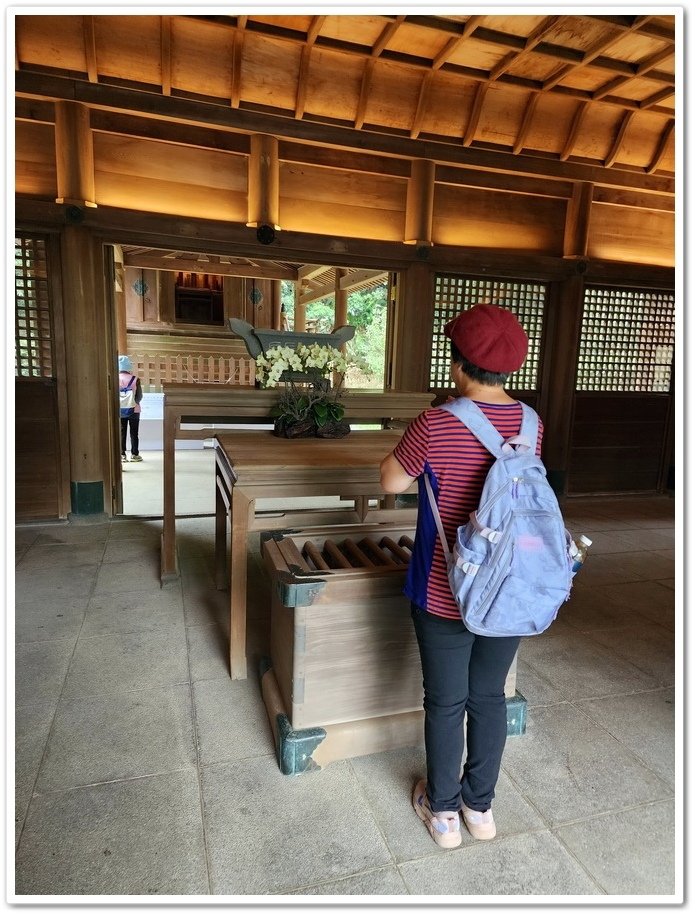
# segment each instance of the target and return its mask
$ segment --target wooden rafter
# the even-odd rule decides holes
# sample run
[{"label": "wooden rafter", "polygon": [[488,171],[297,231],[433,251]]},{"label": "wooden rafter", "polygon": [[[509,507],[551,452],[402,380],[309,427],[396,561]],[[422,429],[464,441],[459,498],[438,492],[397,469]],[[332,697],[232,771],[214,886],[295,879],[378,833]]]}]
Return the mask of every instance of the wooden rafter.
[{"label": "wooden rafter", "polygon": [[561,18],[560,16],[551,16],[545,18],[530,34],[525,41],[524,48],[519,51],[514,51],[507,54],[490,72],[490,80],[495,81],[514,65],[534,50],[541,41],[554,29]]},{"label": "wooden rafter", "polygon": [[478,15],[472,15],[467,21],[460,36],[450,39],[440,52],[435,57],[432,64],[432,69],[436,70],[440,69],[462,44],[465,41],[472,35],[483,17]]},{"label": "wooden rafter", "polygon": [[600,100],[610,93],[634,79],[642,77],[649,73],[652,68],[674,54],[674,48],[669,46],[645,58],[635,66],[635,73],[630,76],[620,76],[613,79],[603,85],[593,92],[592,97],[593,101]]},{"label": "wooden rafter", "polygon": [[662,160],[673,137],[675,129],[675,120],[668,123],[661,136],[658,145],[651,161],[646,170],[648,174],[653,174],[658,168]]},{"label": "wooden rafter", "polygon": [[632,121],[635,116],[635,112],[627,112],[623,118],[617,135],[610,151],[604,163],[605,168],[611,168],[617,160],[627,131]]},{"label": "wooden rafter", "polygon": [[359,99],[354,124],[355,129],[360,129],[364,123],[367,104],[369,98],[373,74],[376,62],[376,58],[371,58],[366,61],[363,74]]},{"label": "wooden rafter", "polygon": [[166,15],[160,17],[161,21],[161,83],[163,95],[171,95],[171,74],[172,70],[171,51],[171,17]]},{"label": "wooden rafter", "polygon": [[319,15],[313,17],[307,32],[306,43],[310,46],[314,44],[324,24],[326,17],[325,15]]},{"label": "wooden rafter", "polygon": [[668,98],[669,98],[675,94],[674,88],[667,87],[657,92],[656,93],[640,102],[638,107],[642,110],[652,108]]},{"label": "wooden rafter", "polygon": [[575,113],[568,136],[559,157],[561,161],[566,161],[570,156],[582,126],[583,121],[588,109],[588,102],[581,102],[578,106]]},{"label": "wooden rafter", "polygon": [[232,108],[238,108],[240,104],[241,93],[242,60],[244,37],[244,33],[241,28],[233,33],[232,53],[231,76],[231,84],[230,103]]},{"label": "wooden rafter", "polygon": [[89,81],[94,83],[98,82],[98,74],[96,54],[96,42],[94,22],[94,16],[88,15],[82,16],[86,69]]},{"label": "wooden rafter", "polygon": [[477,129],[481,114],[485,97],[489,84],[487,83],[479,83],[476,88],[474,101],[472,105],[467,126],[463,138],[463,146],[468,147],[472,143]]},{"label": "wooden rafter", "polygon": [[307,32],[306,43],[302,50],[301,58],[298,76],[295,109],[295,119],[301,119],[304,115],[305,106],[308,84],[311,50],[320,32],[326,18],[325,16],[314,16]]},{"label": "wooden rafter", "polygon": [[521,126],[513,146],[513,153],[517,154],[524,148],[525,142],[529,132],[537,105],[541,96],[537,93],[532,93],[527,104]]},{"label": "wooden rafter", "polygon": [[185,257],[181,255],[175,258],[165,257],[162,253],[154,254],[132,252],[124,255],[124,266],[159,269],[176,272],[213,273],[223,276],[286,280],[293,281],[297,279],[297,270],[292,267],[270,262],[261,265],[215,262],[211,262],[207,255]]},{"label": "wooden rafter", "polygon": [[308,282],[327,270],[326,266],[310,264],[311,265],[303,265],[297,272],[297,277],[298,281],[306,281]]},{"label": "wooden rafter", "polygon": [[630,28],[602,38],[595,42],[583,55],[582,61],[577,64],[567,64],[558,69],[542,83],[544,91],[554,88],[559,82],[567,77],[570,73],[574,73],[595,61],[601,54],[618,41],[624,38],[626,34],[637,30],[639,26],[648,21],[650,17],[639,17]]},{"label": "wooden rafter", "polygon": [[403,15],[399,15],[392,18],[392,21],[386,25],[375,42],[370,49],[370,56],[374,58],[380,56],[406,17]]},{"label": "wooden rafter", "polygon": [[428,90],[433,78],[433,72],[425,73],[422,81],[415,115],[410,134],[411,138],[416,138],[419,134],[422,128],[422,124],[427,108],[427,104]]}]

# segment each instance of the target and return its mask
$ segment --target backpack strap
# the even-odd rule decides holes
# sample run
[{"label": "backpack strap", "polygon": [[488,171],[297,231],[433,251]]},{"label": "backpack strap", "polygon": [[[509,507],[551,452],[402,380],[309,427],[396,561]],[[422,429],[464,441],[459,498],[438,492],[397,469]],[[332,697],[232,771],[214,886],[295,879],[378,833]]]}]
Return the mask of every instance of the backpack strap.
[{"label": "backpack strap", "polygon": [[526,404],[519,402],[522,409],[522,422],[519,434],[507,440],[504,439],[476,403],[470,399],[463,397],[439,406],[441,410],[446,410],[458,418],[495,458],[501,458],[514,450],[535,452],[538,435],[538,426],[539,418],[535,411]]},{"label": "backpack strap", "polygon": [[[453,562],[467,574],[473,574],[478,571],[480,566],[464,560],[458,556],[455,558],[454,552],[450,551],[439,511],[432,488],[428,474],[424,473],[423,478],[432,513],[441,542],[446,563],[448,571]],[[483,529],[489,531],[492,529]]]}]

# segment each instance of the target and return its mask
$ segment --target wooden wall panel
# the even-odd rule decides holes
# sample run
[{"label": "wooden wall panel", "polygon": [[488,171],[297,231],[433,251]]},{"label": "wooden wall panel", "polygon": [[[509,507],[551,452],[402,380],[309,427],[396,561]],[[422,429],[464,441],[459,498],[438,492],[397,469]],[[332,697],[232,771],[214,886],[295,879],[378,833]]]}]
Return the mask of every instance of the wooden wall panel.
[{"label": "wooden wall panel", "polygon": [[668,395],[610,395],[585,393],[576,395],[568,474],[568,493],[572,495],[634,491],[654,491],[659,487],[670,399]]},{"label": "wooden wall panel", "polygon": [[586,114],[582,122],[582,128],[579,132],[572,149],[572,155],[578,157],[586,157],[591,159],[604,161],[611,151],[613,139],[618,133],[625,111],[613,105],[596,104]]},{"label": "wooden wall panel", "polygon": [[177,216],[204,218],[246,223],[247,203],[245,194],[192,185],[188,187],[184,184],[97,171],[95,177],[97,202],[101,205],[147,212],[170,214]]},{"label": "wooden wall panel", "polygon": [[283,229],[325,234],[399,241],[403,239],[407,182],[402,179],[285,163],[280,163],[280,218]]},{"label": "wooden wall panel", "polygon": [[517,136],[517,127],[522,122],[529,99],[529,92],[522,91],[515,93],[511,93],[495,85],[490,85],[486,91],[479,121],[474,137],[478,141],[501,144],[507,146],[513,145]]},{"label": "wooden wall panel", "polygon": [[639,210],[594,203],[591,209],[588,250],[588,256],[593,258],[673,267],[675,262],[675,218],[673,213],[658,211]]},{"label": "wooden wall panel", "polygon": [[536,198],[506,193],[440,185],[436,185],[432,240],[435,244],[463,246],[490,249],[517,249],[558,256],[562,255],[562,249],[565,215],[565,201]]},{"label": "wooden wall panel", "polygon": [[161,33],[160,16],[144,15],[102,15],[94,17],[95,27],[96,53],[99,73],[106,77],[119,77],[123,75],[124,65],[130,80],[160,86],[162,81],[161,60]]},{"label": "wooden wall panel", "polygon": [[56,390],[55,380],[33,380],[15,379],[15,514],[18,521],[52,518],[60,516],[60,460],[58,444],[58,424]]},{"label": "wooden wall panel", "polygon": [[229,30],[214,24],[190,18],[184,19],[173,16],[171,20],[172,36],[172,84],[174,88],[191,91],[207,96],[230,99],[231,93],[233,45]]},{"label": "wooden wall panel", "polygon": [[15,122],[15,185],[16,193],[55,199],[57,195],[57,185],[55,155],[55,135],[53,125],[27,122]]},{"label": "wooden wall panel", "polygon": [[51,48],[51,66],[69,70],[86,72],[86,63],[84,49],[84,34],[81,16],[39,15],[18,15],[16,19],[16,44],[18,57],[25,64],[46,65],[46,46]]},{"label": "wooden wall panel", "polygon": [[341,54],[314,47],[311,52],[309,68],[307,76],[307,90],[305,104],[305,112],[322,117],[341,118],[353,123],[355,118],[365,63],[356,56]]},{"label": "wooden wall panel", "polygon": [[241,97],[247,102],[283,108],[293,111],[295,107],[295,88],[301,53],[301,45],[273,39],[248,32],[244,35]]},{"label": "wooden wall panel", "polygon": [[189,353],[228,356],[249,356],[245,343],[239,338],[232,336],[230,330],[217,330],[211,329],[210,335],[206,329],[205,336],[177,333],[148,333],[141,331],[129,331],[127,335],[128,353],[145,353],[178,354],[185,355]]},{"label": "wooden wall panel", "polygon": [[365,123],[384,124],[392,128],[410,130],[415,117],[423,74],[410,68],[383,61],[376,61],[365,116]]},{"label": "wooden wall panel", "polygon": [[527,136],[525,146],[531,149],[537,149],[558,155],[563,151],[566,140],[571,132],[573,120],[578,104],[577,100],[554,95],[546,95],[542,94],[537,103]]},{"label": "wooden wall panel", "polygon": [[462,139],[468,122],[466,113],[471,107],[477,84],[473,81],[465,82],[443,71],[438,71],[432,79],[431,87],[426,99],[426,106],[421,127],[421,134],[439,134]]}]

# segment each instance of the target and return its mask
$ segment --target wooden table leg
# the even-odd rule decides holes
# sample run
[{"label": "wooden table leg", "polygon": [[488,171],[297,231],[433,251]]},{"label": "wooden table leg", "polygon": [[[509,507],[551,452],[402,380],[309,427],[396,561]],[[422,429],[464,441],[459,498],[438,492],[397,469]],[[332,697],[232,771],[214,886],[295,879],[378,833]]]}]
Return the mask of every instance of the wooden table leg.
[{"label": "wooden table leg", "polygon": [[246,647],[247,583],[247,543],[249,524],[249,515],[255,501],[248,498],[237,486],[232,488],[231,501],[230,589],[230,673],[232,679],[247,679]]},{"label": "wooden table leg", "polygon": [[176,419],[167,413],[165,408],[163,427],[163,526],[161,552],[161,577],[162,581],[178,578],[178,570],[176,554],[175,511],[175,443]]},{"label": "wooden table leg", "polygon": [[223,590],[227,588],[229,583],[227,565],[227,522],[230,512],[229,494],[224,488],[224,482],[216,472],[215,528],[215,582],[217,590]]}]

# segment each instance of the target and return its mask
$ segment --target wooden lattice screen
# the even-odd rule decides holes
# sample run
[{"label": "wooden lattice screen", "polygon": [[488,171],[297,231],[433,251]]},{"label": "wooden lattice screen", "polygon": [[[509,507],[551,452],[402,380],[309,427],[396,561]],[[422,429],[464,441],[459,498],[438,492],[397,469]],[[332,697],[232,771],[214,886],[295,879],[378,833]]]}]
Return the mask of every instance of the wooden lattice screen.
[{"label": "wooden lattice screen", "polygon": [[45,240],[41,239],[15,237],[15,376],[27,378],[54,377],[51,321]]},{"label": "wooden lattice screen", "polygon": [[576,385],[578,391],[669,393],[674,349],[675,302],[673,293],[662,291],[645,291],[630,289],[616,289],[595,286],[586,288],[585,293]]},{"label": "wooden lattice screen", "polygon": [[517,391],[536,391],[541,351],[541,339],[547,288],[546,284],[513,280],[468,278],[457,275],[435,275],[434,314],[431,356],[430,389],[446,389],[451,387],[450,374],[450,343],[443,331],[444,325],[459,313],[480,302],[495,304],[508,309],[515,314],[523,326],[529,338],[529,354],[522,368],[509,376],[507,387]]}]

